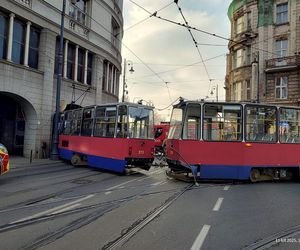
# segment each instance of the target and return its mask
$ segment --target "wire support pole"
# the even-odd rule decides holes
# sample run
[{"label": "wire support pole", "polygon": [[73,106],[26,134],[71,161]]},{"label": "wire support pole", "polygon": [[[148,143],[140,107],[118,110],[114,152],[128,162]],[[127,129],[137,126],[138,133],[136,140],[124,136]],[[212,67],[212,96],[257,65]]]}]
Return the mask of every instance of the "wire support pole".
[{"label": "wire support pole", "polygon": [[125,93],[126,79],[126,67],[127,63],[125,58],[124,59],[123,77],[123,89],[122,98],[122,102],[126,101],[125,100]]},{"label": "wire support pole", "polygon": [[54,117],[53,132],[53,136],[51,150],[50,159],[53,160],[58,160],[59,156],[58,146],[59,144],[59,139],[58,128],[60,109],[60,103],[61,85],[62,81],[63,61],[63,49],[64,29],[64,19],[66,7],[66,0],[63,0],[63,3],[61,15],[60,38],[60,44],[58,58],[58,72],[57,76],[56,97],[56,108]]}]

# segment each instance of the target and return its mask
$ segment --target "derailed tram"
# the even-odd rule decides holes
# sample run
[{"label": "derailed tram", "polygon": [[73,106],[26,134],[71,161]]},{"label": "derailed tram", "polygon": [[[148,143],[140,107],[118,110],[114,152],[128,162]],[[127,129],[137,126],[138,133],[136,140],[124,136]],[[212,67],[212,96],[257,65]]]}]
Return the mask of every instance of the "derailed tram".
[{"label": "derailed tram", "polygon": [[300,109],[295,107],[287,107],[248,103],[224,103],[189,101],[181,100],[173,109],[166,150],[166,156],[169,167],[167,175],[184,179],[190,177],[201,179],[218,179],[249,180],[253,182],[268,180],[284,180],[299,179],[300,165]]},{"label": "derailed tram", "polygon": [[73,165],[87,165],[93,167],[120,173],[125,173],[126,168],[137,167],[148,170],[154,159],[154,137],[153,132],[154,120],[153,107],[138,104],[128,103],[118,103],[116,104],[110,104],[88,107],[65,111],[61,116],[60,121],[59,150],[60,157],[67,160],[70,160]]}]

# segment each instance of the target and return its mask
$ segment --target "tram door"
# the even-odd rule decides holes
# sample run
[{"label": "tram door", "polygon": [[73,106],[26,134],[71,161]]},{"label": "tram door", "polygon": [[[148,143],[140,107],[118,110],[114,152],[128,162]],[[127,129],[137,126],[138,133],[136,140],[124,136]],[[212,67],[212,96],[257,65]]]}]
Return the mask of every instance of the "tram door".
[{"label": "tram door", "polygon": [[21,106],[12,99],[8,97],[1,95],[0,98],[0,141],[8,150],[10,155],[22,155],[23,153],[24,140],[25,124],[25,116]]}]

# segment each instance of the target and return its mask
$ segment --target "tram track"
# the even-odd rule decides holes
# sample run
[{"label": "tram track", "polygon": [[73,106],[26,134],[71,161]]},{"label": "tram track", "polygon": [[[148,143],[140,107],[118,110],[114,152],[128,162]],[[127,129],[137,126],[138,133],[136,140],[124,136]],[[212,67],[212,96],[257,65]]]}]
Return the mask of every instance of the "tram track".
[{"label": "tram track", "polygon": [[[116,209],[123,205],[127,202],[135,201],[142,198],[146,196],[154,195],[158,195],[162,193],[173,192],[178,189],[171,189],[158,192],[155,192],[144,194],[141,193],[136,195],[126,197],[108,202],[104,202],[82,207],[70,210],[56,214],[48,215],[43,216],[25,221],[9,224],[0,227],[0,233],[2,233],[22,228],[26,226],[32,225],[68,215],[79,213],[90,210],[97,209],[97,210],[93,212],[79,218],[71,222],[57,230],[48,234],[45,234],[37,238],[30,243],[18,249],[26,250],[30,250],[39,248],[57,240],[67,234],[93,222],[101,217],[107,213]],[[174,195],[172,195],[171,198],[167,199],[164,204],[168,203],[168,207],[171,204],[170,201],[174,202]],[[182,192],[182,188],[180,192]]]},{"label": "tram track", "polygon": [[114,240],[108,243],[101,248],[104,250],[111,250],[115,249],[120,246],[121,246],[125,243],[133,236],[144,227],[153,220],[161,213],[165,210],[172,204],[182,195],[191,188],[194,184],[191,184],[177,192],[166,200],[165,201],[165,202],[158,207],[157,207],[150,212],[144,217],[134,222],[131,226],[126,229],[128,230],[122,230],[122,232],[121,236]]},{"label": "tram track", "polygon": [[[268,237],[260,240],[250,245],[243,248],[242,250],[262,250],[269,249],[274,246],[277,245],[285,241],[282,239],[293,239],[291,238],[300,235],[300,225],[296,225],[298,226],[293,227],[275,234]],[[298,239],[297,242],[290,241],[292,242],[289,243],[295,243],[299,244]],[[284,242],[287,243],[288,243],[288,241]]]}]

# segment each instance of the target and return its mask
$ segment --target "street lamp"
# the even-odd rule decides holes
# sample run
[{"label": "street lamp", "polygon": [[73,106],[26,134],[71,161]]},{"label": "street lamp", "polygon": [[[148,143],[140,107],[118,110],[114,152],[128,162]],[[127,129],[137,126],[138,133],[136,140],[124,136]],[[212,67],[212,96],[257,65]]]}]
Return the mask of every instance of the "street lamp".
[{"label": "street lamp", "polygon": [[[259,83],[259,52],[257,52],[257,55],[255,57],[253,63],[252,61],[252,66],[253,64],[255,68],[256,66],[256,72],[257,76],[256,74],[257,80],[257,87],[256,91],[257,89],[256,96],[256,102],[258,103],[260,102],[259,93],[259,86],[260,88]],[[253,81],[253,77],[255,73],[253,75],[253,68],[252,71],[252,83]]]},{"label": "street lamp", "polygon": [[126,71],[127,65],[132,67],[130,68],[129,72],[132,74],[134,71],[133,66],[133,62],[129,60],[127,61],[128,60],[124,59],[124,64],[123,68],[124,66],[123,75],[123,87],[122,102],[126,101],[125,100],[125,97],[126,91],[128,95],[128,92],[126,90]]},{"label": "street lamp", "polygon": [[[64,28],[64,19],[66,7],[66,0],[63,0],[63,3],[61,15],[60,36],[60,44],[58,56],[58,71],[57,76],[56,97],[56,108],[54,117],[53,134],[51,150],[50,159],[53,160],[58,160],[59,156],[58,147],[59,142],[58,137],[58,128],[60,109],[60,96],[61,88],[63,65],[63,48]],[[71,4],[72,3],[76,2],[76,0],[71,0]]]},{"label": "street lamp", "polygon": [[214,86],[211,88],[211,90],[210,95],[214,95],[212,94],[216,93],[216,100],[218,103],[218,85]]}]

